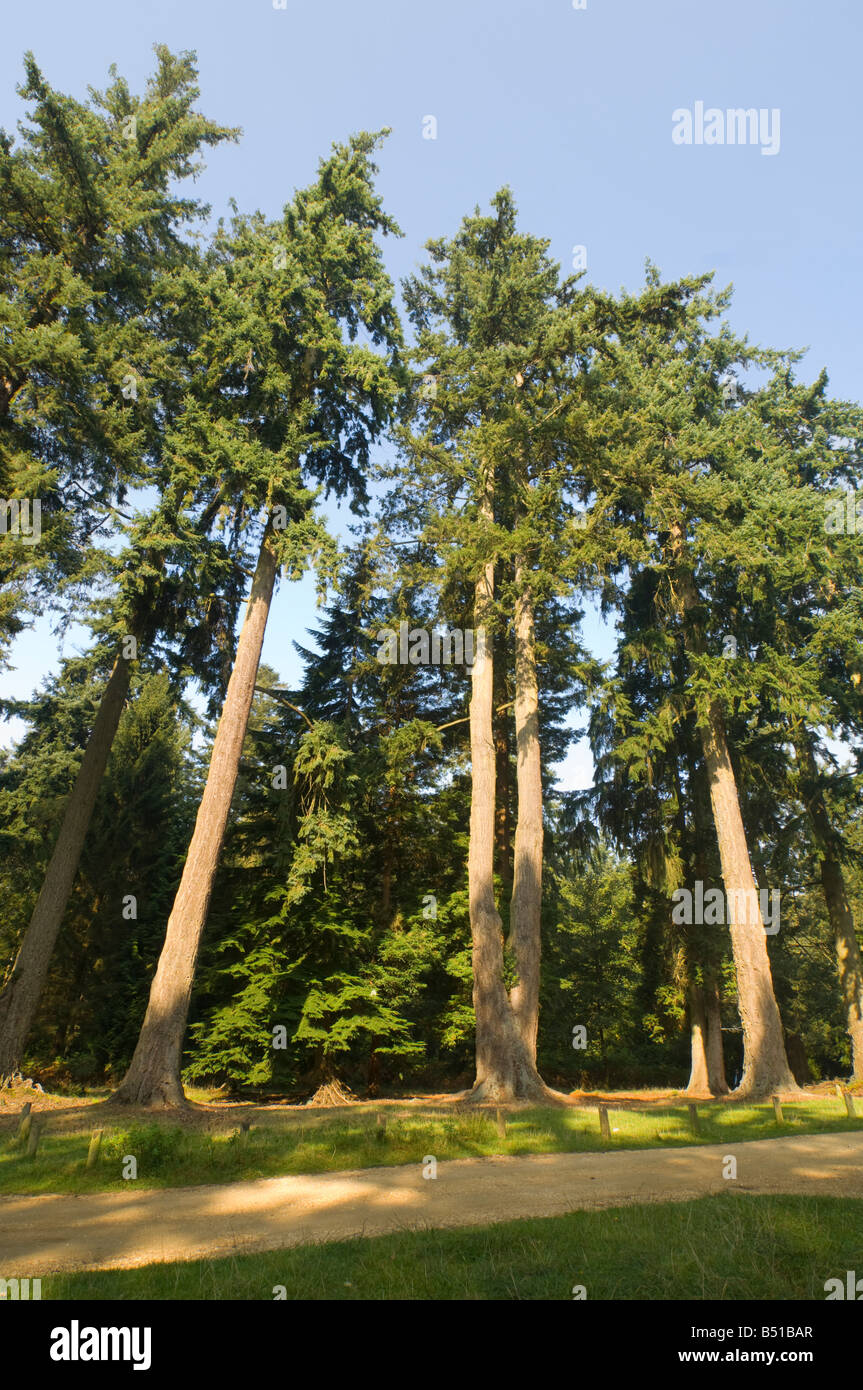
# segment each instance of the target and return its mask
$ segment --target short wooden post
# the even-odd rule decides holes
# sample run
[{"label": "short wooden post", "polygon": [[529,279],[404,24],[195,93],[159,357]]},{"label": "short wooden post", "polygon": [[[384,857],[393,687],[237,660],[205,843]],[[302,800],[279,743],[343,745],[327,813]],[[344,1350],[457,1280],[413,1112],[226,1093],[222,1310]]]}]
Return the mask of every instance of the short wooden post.
[{"label": "short wooden post", "polygon": [[93,1132],[90,1140],[86,1165],[86,1169],[91,1169],[96,1166],[99,1156],[100,1149],[103,1131],[100,1129]]},{"label": "short wooden post", "polygon": [[45,1123],[45,1121],[37,1117],[33,1121],[29,1134],[27,1149],[27,1158],[35,1158]]},{"label": "short wooden post", "polygon": [[688,1103],[688,1109],[689,1125],[693,1134],[700,1135],[700,1127],[697,1106],[693,1103]]},{"label": "short wooden post", "polygon": [[495,1113],[497,1134],[500,1138],[505,1139],[507,1133],[506,1124],[506,1120],[501,1110],[497,1109]]},{"label": "short wooden post", "polygon": [[17,1135],[18,1140],[23,1140],[28,1138],[30,1131],[32,1121],[31,1110],[31,1102],[26,1102],[23,1107],[20,1115],[19,1124]]},{"label": "short wooden post", "polygon": [[251,1127],[251,1118],[243,1118],[240,1123],[239,1140],[242,1146],[246,1145],[249,1139]]},{"label": "short wooden post", "polygon": [[851,1118],[856,1118],[856,1114],[854,1106],[853,1098],[847,1088],[840,1083],[836,1083],[836,1092],[843,1099],[847,1114]]},{"label": "short wooden post", "polygon": [[600,1132],[602,1137],[610,1140],[611,1136],[607,1106],[601,1103],[598,1108],[599,1112],[599,1116]]},{"label": "short wooden post", "polygon": [[376,1119],[376,1138],[378,1142],[383,1142],[386,1138],[386,1132],[387,1124],[386,1117],[378,1112]]},{"label": "short wooden post", "polygon": [[772,1098],[775,1120],[777,1124],[783,1124],[783,1114],[781,1101],[778,1095],[773,1095]]}]

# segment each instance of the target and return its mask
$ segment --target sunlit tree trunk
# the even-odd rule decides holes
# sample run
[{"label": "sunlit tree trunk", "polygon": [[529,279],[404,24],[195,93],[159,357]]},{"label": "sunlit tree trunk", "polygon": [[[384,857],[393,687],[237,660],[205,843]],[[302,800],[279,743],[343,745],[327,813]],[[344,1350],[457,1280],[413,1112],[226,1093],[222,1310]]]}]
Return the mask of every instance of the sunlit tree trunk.
[{"label": "sunlit tree trunk", "polygon": [[[743,1074],[736,1094],[742,1097],[759,1097],[776,1091],[797,1089],[786,1057],[781,1019],[775,995],[763,921],[742,818],[735,775],[733,771],[722,712],[712,701],[699,731],[703,751],[726,898],[744,1046]],[[672,550],[677,563],[674,578],[687,649],[697,654],[703,646],[697,624],[698,596],[687,559],[682,528],[678,522],[672,528]]]},{"label": "sunlit tree trunk", "polygon": [[143,1106],[176,1106],[186,1102],[180,1078],[182,1047],[198,954],[230,810],[255,689],[255,683],[278,567],[269,526],[264,534],[233,667],[212,750],[208,774],[189,849],[151,989],[146,1015],[129,1069],[113,1099]]},{"label": "sunlit tree trunk", "polygon": [[517,975],[517,983],[510,992],[511,1003],[521,1035],[531,1059],[535,1062],[539,1011],[543,845],[543,812],[534,606],[523,563],[516,564],[515,637],[515,709],[518,807],[515,839],[513,884],[510,914],[510,939]]},{"label": "sunlit tree trunk", "polygon": [[[495,805],[495,750],[493,734],[494,670],[490,636],[494,591],[494,564],[492,559],[483,568],[475,584],[476,652],[471,674],[470,733],[472,768],[472,785],[468,871],[473,970],[473,999],[476,1022],[476,1080],[470,1099],[484,1102],[543,1098],[547,1092],[521,1036],[505,987],[502,924],[494,899]],[[490,483],[481,499],[480,517],[490,523],[493,516],[493,491]]]},{"label": "sunlit tree trunk", "polygon": [[725,1073],[724,1051],[722,1035],[721,1002],[718,984],[714,981],[704,985],[704,1001],[706,1028],[706,1047],[709,1090],[715,1096],[728,1094],[729,1090]]},{"label": "sunlit tree trunk", "polygon": [[696,981],[690,981],[688,987],[688,1000],[690,1024],[691,1064],[690,1076],[686,1090],[689,1094],[705,1095],[709,1090],[709,1081],[707,1055],[707,1025],[703,989]]},{"label": "sunlit tree trunk", "polygon": [[510,751],[508,731],[510,714],[507,704],[507,688],[505,674],[505,663],[498,658],[494,663],[494,733],[496,764],[496,857],[497,873],[505,893],[511,892],[512,880],[512,853],[510,797]]}]

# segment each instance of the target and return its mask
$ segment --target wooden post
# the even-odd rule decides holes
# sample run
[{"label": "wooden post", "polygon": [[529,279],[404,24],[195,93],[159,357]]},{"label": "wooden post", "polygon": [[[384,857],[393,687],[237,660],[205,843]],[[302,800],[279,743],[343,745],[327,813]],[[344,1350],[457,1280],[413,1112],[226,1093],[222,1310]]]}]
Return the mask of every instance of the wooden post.
[{"label": "wooden post", "polygon": [[835,1089],[837,1093],[844,1101],[847,1114],[850,1118],[856,1118],[856,1114],[854,1106],[853,1098],[847,1088],[840,1083],[836,1083]]},{"label": "wooden post", "polygon": [[498,1137],[504,1139],[506,1138],[506,1121],[500,1109],[496,1109],[496,1125]]},{"label": "wooden post", "polygon": [[602,1137],[610,1140],[611,1136],[607,1106],[601,1103],[598,1108],[599,1112],[599,1116],[600,1132]]},{"label": "wooden post", "polygon": [[42,1132],[45,1124],[44,1120],[37,1117],[33,1121],[29,1134],[27,1149],[27,1157],[33,1159],[36,1155]]},{"label": "wooden post", "polygon": [[240,1121],[239,1139],[241,1146],[245,1146],[249,1139],[251,1127],[251,1118],[245,1118]]},{"label": "wooden post", "polygon": [[379,1112],[376,1117],[376,1138],[378,1142],[383,1142],[386,1138],[386,1130],[387,1124],[386,1117]]},{"label": "wooden post", "polygon": [[777,1124],[783,1124],[783,1115],[781,1102],[778,1095],[773,1095],[772,1100],[775,1119]]},{"label": "wooden post", "polygon": [[700,1128],[697,1107],[694,1103],[688,1103],[688,1109],[689,1125],[693,1134],[700,1135]]},{"label": "wooden post", "polygon": [[17,1139],[22,1141],[28,1138],[30,1131],[32,1121],[31,1112],[31,1102],[26,1102],[23,1107],[20,1116]]},{"label": "wooden post", "polygon": [[87,1170],[95,1167],[98,1160],[103,1131],[100,1129],[93,1132],[91,1136],[86,1164]]}]

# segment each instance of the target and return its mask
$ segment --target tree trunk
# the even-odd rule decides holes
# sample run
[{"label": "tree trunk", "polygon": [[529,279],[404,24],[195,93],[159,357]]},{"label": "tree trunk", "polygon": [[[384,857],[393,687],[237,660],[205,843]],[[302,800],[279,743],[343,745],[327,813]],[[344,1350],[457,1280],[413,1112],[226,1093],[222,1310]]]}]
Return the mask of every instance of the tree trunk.
[{"label": "tree trunk", "polygon": [[517,594],[515,604],[515,707],[518,808],[515,839],[514,871],[510,915],[510,944],[514,954],[518,980],[510,992],[512,1009],[528,1054],[535,1064],[539,1005],[541,942],[541,907],[543,852],[543,811],[539,725],[539,710],[533,597],[527,585],[523,563],[517,561],[515,575]]},{"label": "tree trunk", "polygon": [[83,758],[64,810],[60,830],[31,919],[24,934],[9,979],[0,995],[0,1078],[20,1070],[24,1050],[48,975],[51,958],[68,902],[105,769],[129,689],[131,662],[121,655],[117,658],[103,694]]},{"label": "tree trunk", "polygon": [[392,879],[392,850],[391,841],[387,839],[384,852],[384,857],[381,890],[381,911],[382,917],[386,923],[390,915]]},{"label": "tree trunk", "polygon": [[[698,932],[698,939],[701,950],[702,996],[706,1029],[706,1055],[709,1090],[715,1096],[728,1094],[729,1088],[726,1080],[721,1018],[721,999],[718,982],[715,974],[717,953],[714,946],[706,944],[703,932]],[[695,752],[690,764],[690,779],[696,840],[695,851],[696,878],[706,885],[710,871],[707,853],[707,840],[712,828],[710,802],[704,765]]]},{"label": "tree trunk", "polygon": [[793,1073],[798,1083],[802,1086],[812,1081],[813,1077],[803,1041],[799,1034],[795,1032],[786,1032],[786,1050]]},{"label": "tree trunk", "polygon": [[821,788],[818,769],[811,741],[803,737],[796,744],[798,761],[801,769],[803,793],[819,858],[822,888],[834,937],[839,978],[851,1044],[853,1076],[855,1080],[863,1080],[863,964],[852,911],[846,888],[836,837]]},{"label": "tree trunk", "polygon": [[278,566],[269,525],[263,538],[235,660],[213,746],[207,778],[181,880],[168,923],[165,940],[151,988],[147,1011],[129,1069],[113,1100],[150,1106],[174,1106],[186,1103],[180,1076],[181,1054],[198,953],[232,801],[254,693],[255,683]]},{"label": "tree trunk", "polygon": [[[505,988],[502,924],[494,899],[495,802],[495,751],[493,735],[494,670],[489,632],[494,593],[494,561],[487,562],[475,585],[476,652],[471,672],[470,735],[472,767],[472,784],[468,870],[473,970],[473,999],[476,1022],[476,1080],[469,1099],[481,1103],[546,1098],[546,1089],[522,1040]],[[489,524],[493,519],[492,490],[488,487],[481,501],[480,516]]]},{"label": "tree trunk", "polygon": [[706,985],[704,989],[704,1001],[706,1024],[708,1083],[711,1093],[715,1096],[728,1094],[729,1088],[726,1080],[721,1015],[721,999],[718,985],[715,981]]},{"label": "tree trunk", "polygon": [[512,882],[512,858],[510,792],[510,752],[508,730],[509,721],[506,694],[505,663],[497,660],[494,664],[494,735],[496,762],[496,850],[497,872],[505,893],[510,893]]},{"label": "tree trunk", "polygon": [[[711,702],[700,732],[719,850],[737,981],[738,1004],[743,1032],[744,1052],[743,1074],[736,1094],[741,1097],[760,1097],[777,1091],[797,1089],[785,1052],[782,1024],[776,1000],[755,878],[752,870],[722,713],[718,704]],[[696,615],[700,603],[686,553],[682,526],[677,522],[671,527],[672,551],[677,562],[678,609],[683,622],[685,645],[689,651],[698,654],[704,647]]]},{"label": "tree trunk", "polygon": [[775,997],[765,932],[739,804],[736,782],[730,759],[722,716],[715,706],[710,709],[710,724],[701,730],[719,848],[737,982],[738,1003],[743,1031],[744,1053],[743,1073],[736,1095],[743,1097],[760,1097],[781,1090],[797,1090],[785,1053],[782,1024]]},{"label": "tree trunk", "polygon": [[707,1026],[704,993],[702,986],[691,980],[688,985],[688,996],[690,1023],[691,1051],[691,1069],[686,1094],[705,1095],[710,1091],[707,1053]]}]

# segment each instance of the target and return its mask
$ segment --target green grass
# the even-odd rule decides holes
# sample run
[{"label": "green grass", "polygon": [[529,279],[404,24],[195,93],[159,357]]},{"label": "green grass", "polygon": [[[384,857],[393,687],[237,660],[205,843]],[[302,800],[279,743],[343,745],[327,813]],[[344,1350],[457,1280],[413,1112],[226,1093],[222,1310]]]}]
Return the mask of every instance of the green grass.
[{"label": "green grass", "polygon": [[284,1286],[288,1300],[409,1299],[413,1300],[572,1299],[574,1285],[584,1285],[588,1300],[744,1299],[773,1300],[825,1299],[824,1281],[860,1267],[863,1239],[863,1201],[831,1198],[759,1197],[730,1193],[677,1204],[632,1206],[479,1228],[399,1234],[220,1259],[156,1265],[130,1270],[42,1276],[42,1298],[88,1299],[271,1300],[276,1286]]},{"label": "green grass", "polygon": [[186,1186],[264,1177],[420,1162],[428,1154],[441,1161],[475,1156],[676,1147],[702,1143],[735,1143],[785,1135],[860,1131],[863,1119],[848,1120],[840,1100],[819,1097],[784,1106],[785,1124],[776,1125],[771,1105],[706,1105],[699,1108],[700,1134],[690,1133],[686,1108],[608,1111],[613,1132],[609,1143],[600,1138],[596,1109],[548,1108],[508,1113],[506,1138],[500,1138],[490,1114],[386,1113],[386,1130],[377,1128],[375,1113],[365,1108],[322,1120],[293,1115],[282,1124],[260,1124],[244,1140],[236,1133],[211,1134],[167,1122],[106,1128],[99,1162],[93,1170],[84,1170],[92,1121],[52,1133],[50,1117],[36,1157],[28,1160],[21,1145],[8,1134],[0,1145],[0,1193],[83,1192],[126,1188],[122,1172],[124,1155],[137,1158],[137,1182],[143,1187]]}]

